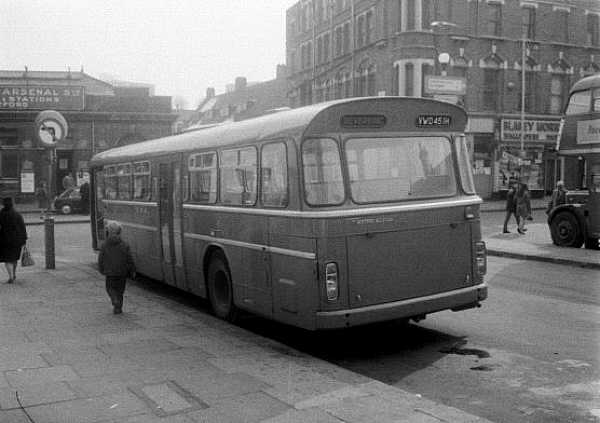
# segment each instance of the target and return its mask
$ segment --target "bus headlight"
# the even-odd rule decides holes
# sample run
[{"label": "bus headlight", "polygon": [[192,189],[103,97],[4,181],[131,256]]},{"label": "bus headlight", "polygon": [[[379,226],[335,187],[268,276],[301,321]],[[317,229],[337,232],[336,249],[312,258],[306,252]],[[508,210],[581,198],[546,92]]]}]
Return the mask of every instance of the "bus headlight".
[{"label": "bus headlight", "polygon": [[337,300],[338,296],[338,268],[336,262],[331,262],[325,264],[325,283],[327,299],[329,301],[333,301]]},{"label": "bus headlight", "polygon": [[486,274],[487,268],[487,255],[485,242],[481,241],[477,241],[475,244],[475,249],[476,269],[477,273],[482,276]]}]

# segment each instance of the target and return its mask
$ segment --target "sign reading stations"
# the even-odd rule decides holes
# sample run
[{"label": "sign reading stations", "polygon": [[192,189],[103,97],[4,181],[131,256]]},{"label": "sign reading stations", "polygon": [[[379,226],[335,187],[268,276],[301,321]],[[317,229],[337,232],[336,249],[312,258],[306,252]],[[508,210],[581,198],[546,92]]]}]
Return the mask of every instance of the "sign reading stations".
[{"label": "sign reading stations", "polygon": [[60,86],[46,85],[42,86],[10,85],[0,85],[0,109],[27,110],[43,109],[66,110],[83,110],[84,106],[84,88],[81,86]]},{"label": "sign reading stations", "polygon": [[432,127],[451,126],[451,117],[448,115],[418,115],[416,122],[416,126],[421,127]]}]

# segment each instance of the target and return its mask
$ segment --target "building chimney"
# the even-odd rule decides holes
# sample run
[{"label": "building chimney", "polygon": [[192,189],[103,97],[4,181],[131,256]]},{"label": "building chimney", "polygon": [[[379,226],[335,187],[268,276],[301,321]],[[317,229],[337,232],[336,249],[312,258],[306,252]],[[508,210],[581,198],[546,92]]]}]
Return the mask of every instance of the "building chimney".
[{"label": "building chimney", "polygon": [[215,91],[214,87],[210,87],[206,89],[206,99],[210,99],[214,97],[215,97]]},{"label": "building chimney", "polygon": [[235,82],[235,91],[238,91],[243,89],[246,88],[247,84],[247,79],[244,77],[236,77]]}]

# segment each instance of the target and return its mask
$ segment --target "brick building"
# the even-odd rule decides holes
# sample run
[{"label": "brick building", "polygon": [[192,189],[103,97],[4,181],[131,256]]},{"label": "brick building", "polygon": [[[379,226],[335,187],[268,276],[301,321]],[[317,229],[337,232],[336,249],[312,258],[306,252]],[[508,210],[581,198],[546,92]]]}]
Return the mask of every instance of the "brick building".
[{"label": "brick building", "polygon": [[14,195],[20,202],[32,200],[34,187],[42,180],[48,180],[49,164],[49,154],[36,140],[34,132],[34,120],[41,110],[56,110],[64,116],[68,125],[68,136],[56,145],[56,173],[53,177],[56,193],[61,191],[60,181],[67,173],[72,173],[80,183],[87,176],[88,162],[91,156],[97,152],[113,147],[171,134],[172,124],[176,117],[171,111],[171,96],[154,96],[150,85],[119,82],[114,85],[94,78],[82,72],[26,71],[0,71],[0,195]]},{"label": "brick building", "polygon": [[[600,71],[600,2],[593,0],[542,1],[534,0],[301,0],[287,11],[286,48],[290,87],[288,94],[291,107],[337,98],[371,95],[430,96],[462,104],[470,114],[467,134],[473,153],[474,172],[478,191],[483,197],[501,196],[511,175],[527,179],[531,189],[539,195],[550,189],[570,164],[557,157],[554,151],[561,110],[570,86],[581,77]],[[439,75],[447,75],[448,79],[466,82],[465,90],[452,95],[436,94],[430,83]],[[524,84],[524,113],[521,120],[521,92]],[[446,53],[447,63],[439,63],[440,53]],[[526,65],[524,79],[521,73],[523,58]],[[521,121],[525,129],[521,137]]]},{"label": "brick building", "polygon": [[244,76],[236,78],[235,83],[228,87],[225,93],[216,95],[214,88],[208,88],[206,96],[200,103],[197,109],[198,116],[196,121],[196,125],[203,125],[231,121],[237,121],[259,116],[288,106],[286,70],[285,65],[277,65],[276,78],[268,81],[249,84]]}]

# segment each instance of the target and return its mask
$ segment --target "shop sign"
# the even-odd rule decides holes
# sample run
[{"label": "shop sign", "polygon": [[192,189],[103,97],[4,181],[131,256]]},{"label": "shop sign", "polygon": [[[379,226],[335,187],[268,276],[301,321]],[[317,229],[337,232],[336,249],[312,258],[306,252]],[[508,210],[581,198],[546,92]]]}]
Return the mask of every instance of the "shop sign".
[{"label": "shop sign", "polygon": [[462,95],[466,95],[466,78],[462,77],[444,76],[425,75],[425,92],[431,94],[439,94]]},{"label": "shop sign", "polygon": [[[560,121],[536,120],[525,119],[524,122],[524,142],[556,142],[559,133]],[[501,119],[501,140],[505,142],[519,142],[521,139],[521,119]]]},{"label": "shop sign", "polygon": [[37,86],[28,86],[0,85],[0,109],[25,110],[47,109],[70,110],[83,110],[84,106],[84,88],[81,86],[55,86],[51,85]]},{"label": "shop sign", "polygon": [[592,120],[581,121],[577,122],[577,144],[585,144],[600,143],[600,119],[596,119]]}]

